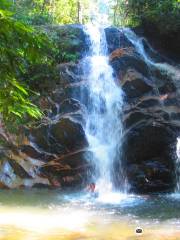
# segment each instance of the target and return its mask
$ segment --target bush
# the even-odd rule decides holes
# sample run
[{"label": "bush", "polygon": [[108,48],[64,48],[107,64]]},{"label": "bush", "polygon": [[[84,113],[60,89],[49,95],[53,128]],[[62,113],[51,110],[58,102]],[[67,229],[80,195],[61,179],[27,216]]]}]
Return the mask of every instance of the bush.
[{"label": "bush", "polygon": [[22,81],[22,77],[26,70],[29,65],[36,63],[47,62],[48,60],[45,50],[48,47],[49,43],[45,35],[38,33],[32,28],[17,20],[13,18],[13,13],[6,9],[11,6],[9,6],[6,1],[4,5],[2,1],[0,7],[0,77],[0,111],[1,117],[5,122],[18,123],[24,118],[28,116],[31,118],[37,118],[41,117],[41,111],[32,103],[30,99],[31,95],[36,93],[31,91],[25,81]]},{"label": "bush", "polygon": [[119,24],[118,20],[123,14],[123,21],[122,19],[123,24],[133,27],[132,26],[144,25],[144,23],[148,23],[153,25],[157,27],[158,29],[162,34],[170,32],[176,32],[180,30],[180,1],[178,0],[128,0],[126,1],[122,0],[118,0],[116,6],[114,6],[114,18],[118,25]]}]

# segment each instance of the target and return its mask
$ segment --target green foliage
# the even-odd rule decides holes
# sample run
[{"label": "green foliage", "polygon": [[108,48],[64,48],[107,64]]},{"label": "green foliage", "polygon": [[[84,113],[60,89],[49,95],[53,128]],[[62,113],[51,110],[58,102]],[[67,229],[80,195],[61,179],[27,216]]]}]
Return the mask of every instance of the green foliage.
[{"label": "green foliage", "polygon": [[28,116],[32,118],[39,118],[42,114],[38,108],[30,101],[30,97],[32,93],[26,84],[22,80],[22,76],[26,71],[27,67],[32,64],[42,62],[47,62],[46,52],[43,51],[47,49],[48,43],[46,36],[43,34],[36,33],[32,28],[26,25],[21,22],[14,19],[12,13],[4,8],[8,5],[1,1],[0,16],[0,110],[1,118],[6,122],[20,122],[21,119]]},{"label": "green foliage", "polygon": [[55,22],[59,23],[64,24],[74,23],[78,21],[77,16],[77,0],[67,0],[65,1],[61,0],[58,0],[54,1],[54,6],[52,7],[52,11],[53,17]]},{"label": "green foliage", "polygon": [[28,24],[36,25],[53,24],[51,23],[65,24],[78,23],[78,13],[79,9],[78,6],[78,2],[80,2],[83,10],[83,22],[87,19],[86,11],[85,13],[84,9],[88,7],[88,2],[91,0],[84,0],[80,1],[74,0],[24,0],[15,0],[14,2],[14,6],[13,8],[16,13],[15,15],[17,19],[22,21]]},{"label": "green foliage", "polygon": [[58,36],[60,40],[59,41],[55,41],[56,43],[56,49],[58,50],[55,58],[57,62],[61,63],[62,62],[68,62],[72,61],[75,62],[79,58],[79,54],[81,46],[80,33],[76,30],[78,29],[64,28],[64,29],[62,28],[59,32]]},{"label": "green foliage", "polygon": [[111,21],[114,24],[112,25],[119,26],[124,26],[129,25],[130,18],[125,15],[127,15],[125,10],[126,4],[127,3],[123,0],[110,0],[111,9],[110,12],[109,17]]},{"label": "green foliage", "polygon": [[78,58],[79,57],[77,53],[73,54],[65,52],[62,52],[59,57],[59,60],[62,62],[68,62],[73,61],[71,62],[76,62]]},{"label": "green foliage", "polygon": [[180,2],[179,4],[177,0],[162,0],[158,1],[152,0],[143,0],[139,1],[135,0],[129,0],[126,8],[129,9],[131,18],[135,21],[140,21],[138,22],[143,23],[143,21],[146,21],[151,22],[158,25],[159,30],[163,32],[171,30],[176,30],[180,25]]},{"label": "green foliage", "polygon": [[4,9],[9,9],[12,5],[12,1],[10,0],[1,0],[0,3],[0,8],[6,10]]},{"label": "green foliage", "polygon": [[[24,76],[24,78],[29,86],[30,86],[32,90],[37,91],[44,95],[50,95],[53,88],[55,88],[57,83],[59,82],[59,72],[55,66],[44,63],[45,64],[36,64],[29,66],[28,70]],[[34,100],[38,99],[38,96],[36,97],[35,95]]]},{"label": "green foliage", "polygon": [[80,28],[76,28],[72,26],[68,25],[59,26],[57,25],[52,25],[54,26],[40,27],[41,31],[42,30],[46,33],[51,40],[52,42],[53,47],[51,51],[52,58],[54,59],[55,63],[56,64],[73,61],[74,62],[76,62],[81,56],[81,54],[82,48],[84,44],[84,40],[82,35],[82,31]]},{"label": "green foliage", "polygon": [[53,21],[53,17],[51,13],[51,12],[47,6],[47,3],[50,1],[36,0],[15,0],[14,3],[13,8],[12,8],[15,13],[15,18],[18,20],[22,21],[27,24],[32,25],[41,25],[49,23],[50,25]]},{"label": "green foliage", "polygon": [[142,25],[146,22],[154,24],[159,30],[160,32],[165,33],[174,31],[178,31],[180,28],[180,1],[178,0],[126,0],[128,1],[122,0],[117,0],[116,4],[114,4],[114,21],[116,25],[120,24],[119,19],[121,14],[122,17],[123,15],[123,24],[131,26]]}]

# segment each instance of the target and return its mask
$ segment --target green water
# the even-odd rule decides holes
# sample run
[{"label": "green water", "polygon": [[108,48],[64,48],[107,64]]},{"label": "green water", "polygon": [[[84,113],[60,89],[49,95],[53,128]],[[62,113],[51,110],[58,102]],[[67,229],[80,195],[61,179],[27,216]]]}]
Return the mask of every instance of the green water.
[{"label": "green water", "polygon": [[[68,240],[81,240],[85,239],[92,240],[143,240],[180,240],[180,195],[169,195],[143,196],[123,195],[116,199],[112,199],[111,203],[103,202],[89,196],[79,193],[70,194],[66,193],[62,194],[57,191],[43,190],[30,190],[23,191],[1,190],[0,195],[0,239],[17,240],[53,239]],[[136,234],[135,230],[138,226],[143,229],[143,234]]]}]

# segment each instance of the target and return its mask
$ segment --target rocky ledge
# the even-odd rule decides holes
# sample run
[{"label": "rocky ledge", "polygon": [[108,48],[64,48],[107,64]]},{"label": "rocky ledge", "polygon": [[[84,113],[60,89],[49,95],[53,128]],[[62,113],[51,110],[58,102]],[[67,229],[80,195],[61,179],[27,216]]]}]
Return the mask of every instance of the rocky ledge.
[{"label": "rocky ledge", "polygon": [[[178,83],[178,72],[180,78],[180,71],[175,73],[176,77],[171,76],[174,74],[168,74],[168,68],[166,73],[162,71],[158,64],[161,60],[158,55],[154,56],[154,60],[157,64],[150,66],[139,54],[136,49],[126,37],[123,33],[123,29],[119,30],[114,31],[115,39],[117,35],[121,41],[116,40],[114,48],[116,50],[110,55],[115,57],[111,60],[111,64],[115,72],[121,86],[125,93],[124,98],[123,118],[124,130],[124,134],[122,146],[122,163],[129,185],[130,191],[138,193],[163,192],[171,191],[175,188],[176,180],[176,172],[175,165],[177,157],[176,152],[177,137],[180,131],[180,99]],[[126,48],[131,48],[130,52],[127,51],[125,55],[120,54],[116,54],[119,46]],[[150,48],[146,50],[153,54]],[[178,71],[175,67],[173,71]],[[112,40],[110,38],[110,47]],[[160,62],[163,66],[164,62]],[[110,30],[112,35],[112,28]],[[119,35],[116,33],[119,31]]]}]

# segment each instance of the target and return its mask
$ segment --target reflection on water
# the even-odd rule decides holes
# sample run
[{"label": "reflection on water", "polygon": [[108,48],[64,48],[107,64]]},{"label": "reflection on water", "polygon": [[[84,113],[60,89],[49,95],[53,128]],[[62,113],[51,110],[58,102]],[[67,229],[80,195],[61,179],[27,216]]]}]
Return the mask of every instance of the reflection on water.
[{"label": "reflection on water", "polygon": [[[100,203],[100,199],[95,199],[89,196],[78,193],[72,194],[60,194],[56,191],[38,190],[32,191],[0,191],[0,240],[27,240],[44,239],[51,240],[55,239],[66,240],[145,240],[180,240],[180,195],[175,195],[153,196],[154,197],[116,194],[115,199],[115,203],[104,201]],[[140,235],[135,233],[136,227],[141,227],[144,232]]]}]

